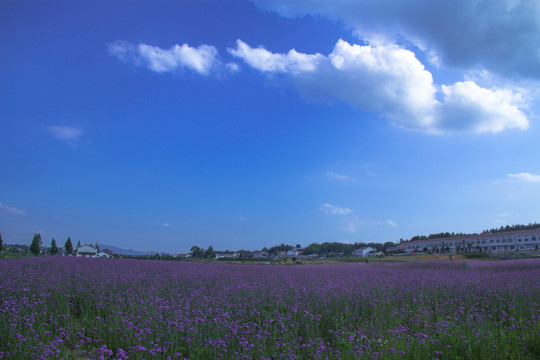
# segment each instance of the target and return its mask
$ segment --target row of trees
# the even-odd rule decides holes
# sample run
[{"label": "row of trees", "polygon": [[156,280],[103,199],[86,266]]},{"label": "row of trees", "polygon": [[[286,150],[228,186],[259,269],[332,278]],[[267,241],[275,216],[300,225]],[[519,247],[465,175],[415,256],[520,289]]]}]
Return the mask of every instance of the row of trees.
[{"label": "row of trees", "polygon": [[[442,233],[429,234],[428,236],[424,235],[418,235],[411,237],[412,238],[407,241],[424,240],[430,239],[449,238],[455,236],[462,236],[466,234],[459,232],[461,233],[440,232]],[[402,239],[399,240],[403,241]]]},{"label": "row of trees", "polygon": [[[394,246],[396,245],[392,242],[387,242],[383,244],[377,243],[359,243],[349,244],[334,242],[326,242],[322,243],[313,243],[305,248],[303,254],[307,255],[312,254],[323,255],[328,256],[333,254],[347,256],[352,255],[354,249],[366,246],[369,246],[373,248],[377,251],[385,251],[386,248]],[[205,250],[205,249],[198,246],[193,246],[190,251],[192,258],[207,259],[213,259],[215,256],[215,252],[212,246]],[[276,255],[281,252],[285,252],[297,248],[301,248],[300,243],[295,246],[289,244],[281,243],[281,244],[273,246],[269,248],[265,247],[261,250],[271,255]],[[249,251],[240,250],[239,252],[241,257],[249,256]]]},{"label": "row of trees", "polygon": [[[41,235],[38,233],[36,233],[33,239],[29,249],[32,254],[37,255],[41,254],[42,242]],[[65,254],[70,255],[72,254],[74,250],[72,242],[69,236],[64,245]],[[50,252],[51,255],[56,255],[60,253],[60,251],[54,238],[53,237],[51,241]],[[79,240],[77,247],[81,246],[80,242]]]},{"label": "row of trees", "polygon": [[213,259],[215,256],[215,252],[212,246],[211,246],[206,250],[197,246],[193,246],[191,249],[191,256],[194,258],[202,258]]},{"label": "row of trees", "polygon": [[516,224],[511,226],[507,225],[505,227],[501,226],[500,228],[496,229],[495,228],[488,230],[483,231],[485,232],[495,233],[502,232],[514,231],[523,230],[531,230],[540,228],[540,224],[539,224],[535,223],[530,223],[527,225]]}]

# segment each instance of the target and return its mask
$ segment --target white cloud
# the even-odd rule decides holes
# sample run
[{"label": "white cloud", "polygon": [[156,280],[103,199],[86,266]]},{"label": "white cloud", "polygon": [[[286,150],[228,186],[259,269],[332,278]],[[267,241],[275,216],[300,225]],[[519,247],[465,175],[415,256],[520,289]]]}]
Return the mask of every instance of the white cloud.
[{"label": "white cloud", "polygon": [[428,57],[440,64],[446,64],[458,68],[479,66],[507,77],[512,76],[540,79],[540,53],[537,48],[540,41],[540,2],[527,0],[498,1],[486,0],[461,0],[445,1],[419,0],[414,1],[390,0],[386,1],[330,0],[305,0],[301,1],[279,0],[251,0],[260,7],[288,17],[300,17],[307,14],[321,16],[342,22],[353,29],[357,36],[374,44],[405,42],[414,44],[424,51]]},{"label": "white cloud", "polygon": [[[208,45],[201,45],[197,47],[192,47],[187,44],[175,45],[168,49],[163,49],[159,47],[145,44],[140,44],[135,46],[128,42],[118,41],[107,45],[109,54],[124,62],[130,62],[136,65],[144,64],[149,69],[158,73],[171,72],[184,69],[190,69],[202,75],[207,75],[213,70],[223,65],[218,58],[218,52],[215,47]],[[234,72],[235,64],[231,63],[225,66]]]},{"label": "white cloud", "polygon": [[299,53],[295,49],[291,49],[287,54],[280,54],[272,53],[262,47],[252,48],[241,40],[237,40],[237,49],[227,49],[231,55],[241,58],[249,65],[258,70],[265,72],[285,72],[290,73],[307,72],[316,70],[318,62],[325,57],[320,54],[311,55]]},{"label": "white cloud", "polygon": [[393,227],[397,227],[398,225],[398,224],[391,220],[387,220],[386,222],[389,226]]},{"label": "white cloud", "polygon": [[521,172],[523,173],[518,173],[514,174],[510,173],[507,175],[512,179],[514,179],[519,181],[531,183],[535,183],[540,182],[540,175],[537,175],[526,172]]},{"label": "white cloud", "polygon": [[520,94],[516,94],[509,90],[503,89],[489,89],[483,88],[471,81],[465,82],[458,82],[453,85],[448,86],[442,85],[442,91],[444,98],[444,102],[439,105],[438,114],[439,128],[454,130],[458,130],[467,129],[473,132],[480,133],[493,132],[493,133],[512,128],[525,129],[529,127],[529,122],[526,116],[517,106],[523,103]]},{"label": "white cloud", "polygon": [[166,228],[170,228],[171,226],[169,223],[165,222],[161,223],[162,226]]},{"label": "white cloud", "polygon": [[24,216],[27,213],[25,211],[12,207],[5,205],[4,206],[1,202],[0,204],[0,210],[3,210],[13,214],[20,215]]},{"label": "white cloud", "polygon": [[67,126],[50,126],[49,125],[48,130],[51,134],[53,136],[58,139],[63,140],[72,141],[78,139],[83,133],[83,129]]},{"label": "white cloud", "polygon": [[339,39],[329,56],[302,54],[292,50],[285,54],[275,54],[263,48],[253,48],[241,41],[237,41],[237,49],[228,49],[231,54],[242,59],[250,66],[265,73],[281,74],[295,85],[302,96],[312,99],[338,100],[360,109],[377,113],[403,127],[430,133],[469,132],[477,133],[496,132],[512,128],[525,129],[530,125],[527,117],[518,107],[524,104],[521,95],[507,89],[492,89],[482,88],[472,81],[460,82],[450,85],[443,85],[439,88],[434,82],[431,74],[417,58],[413,52],[392,44],[372,45],[356,45]]},{"label": "white cloud", "polygon": [[353,213],[353,209],[345,208],[325,203],[318,209],[322,212],[328,215],[348,215],[352,213]]},{"label": "white cloud", "polygon": [[157,72],[167,72],[172,71],[178,68],[185,67],[190,68],[201,74],[206,75],[210,70],[216,61],[217,55],[217,51],[215,47],[206,45],[202,45],[196,48],[191,47],[186,44],[180,45],[175,45],[167,50],[157,47],[144,44],[138,45],[138,52],[143,59],[146,59],[148,68]]},{"label": "white cloud", "polygon": [[107,49],[110,55],[114,56],[124,62],[128,62],[132,60],[134,55],[136,51],[135,47],[130,43],[125,41],[117,41],[112,43],[107,44]]},{"label": "white cloud", "polygon": [[351,179],[349,176],[332,172],[328,171],[327,173],[326,171],[326,176],[331,179],[340,180],[349,180]]}]

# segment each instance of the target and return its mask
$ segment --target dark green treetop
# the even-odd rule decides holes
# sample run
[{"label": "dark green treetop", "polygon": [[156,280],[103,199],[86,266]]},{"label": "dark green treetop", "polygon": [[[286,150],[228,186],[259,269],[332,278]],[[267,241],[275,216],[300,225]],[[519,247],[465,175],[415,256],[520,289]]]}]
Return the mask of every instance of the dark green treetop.
[{"label": "dark green treetop", "polygon": [[31,244],[30,247],[30,252],[31,252],[35,255],[39,255],[41,248],[42,243],[40,234],[35,234]]},{"label": "dark green treetop", "polygon": [[56,242],[57,241],[53,238],[52,237],[51,243],[51,247],[50,254],[53,255],[57,255],[59,252]]},{"label": "dark green treetop", "polygon": [[71,255],[73,251],[73,245],[71,240],[69,236],[65,243],[64,247],[66,254]]}]

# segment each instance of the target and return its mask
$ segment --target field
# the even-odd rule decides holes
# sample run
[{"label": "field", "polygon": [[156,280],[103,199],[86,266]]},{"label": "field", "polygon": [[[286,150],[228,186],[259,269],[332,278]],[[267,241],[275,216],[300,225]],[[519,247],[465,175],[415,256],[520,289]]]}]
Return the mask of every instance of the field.
[{"label": "field", "polygon": [[0,260],[0,359],[359,359],[540,359],[540,260],[501,261],[424,261],[420,262],[319,265],[314,266],[244,265],[212,263],[39,257]]}]

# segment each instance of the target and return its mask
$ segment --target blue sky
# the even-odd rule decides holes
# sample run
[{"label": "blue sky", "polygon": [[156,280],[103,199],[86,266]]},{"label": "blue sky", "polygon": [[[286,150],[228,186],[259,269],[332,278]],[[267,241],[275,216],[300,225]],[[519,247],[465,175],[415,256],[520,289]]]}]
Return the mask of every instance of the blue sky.
[{"label": "blue sky", "polygon": [[383,242],[443,231],[472,232],[508,224],[536,222],[540,219],[540,130],[538,125],[540,70],[540,1],[325,1],[321,0],[187,1],[6,1],[0,3],[0,231],[5,242],[29,244],[37,231],[47,245],[53,237],[62,245],[69,235],[75,241],[109,244],[127,248],[185,253],[194,245],[219,249],[256,249],[284,242],[305,245],[315,242]]}]

